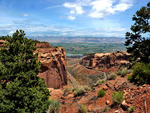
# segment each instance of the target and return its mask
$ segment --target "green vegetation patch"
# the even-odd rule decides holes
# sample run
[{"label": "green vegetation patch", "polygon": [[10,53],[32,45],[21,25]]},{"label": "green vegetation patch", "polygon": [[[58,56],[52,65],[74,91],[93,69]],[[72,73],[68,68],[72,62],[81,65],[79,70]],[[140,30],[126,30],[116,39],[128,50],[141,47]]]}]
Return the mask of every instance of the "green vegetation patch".
[{"label": "green vegetation patch", "polygon": [[106,92],[102,89],[101,88],[98,92],[98,97],[102,97],[105,96]]},{"label": "green vegetation patch", "polygon": [[150,83],[150,63],[146,64],[148,63],[137,63],[132,67],[133,71],[133,73],[130,77],[129,75],[128,78],[131,82],[134,82],[138,84]]},{"label": "green vegetation patch", "polygon": [[48,109],[47,113],[59,113],[59,112],[61,109],[61,102],[60,104],[59,100],[50,99],[50,103],[49,110]]},{"label": "green vegetation patch", "polygon": [[85,92],[85,91],[84,87],[77,87],[79,88],[74,88],[73,90],[75,98],[77,96],[83,95]]},{"label": "green vegetation patch", "polygon": [[120,92],[115,92],[112,94],[112,98],[114,103],[121,104],[121,102],[122,102],[124,98],[123,93],[122,91],[118,91]]},{"label": "green vegetation patch", "polygon": [[112,73],[108,75],[107,78],[109,80],[115,80],[117,76],[117,74],[116,73]]},{"label": "green vegetation patch", "polygon": [[83,104],[79,104],[78,107],[79,105],[78,113],[87,113],[87,110],[85,105]]},{"label": "green vegetation patch", "polygon": [[126,50],[126,49],[123,43],[49,43],[53,46],[60,46],[64,48],[67,54],[80,54],[84,55],[85,54],[98,53],[111,52],[118,51],[122,51]]}]

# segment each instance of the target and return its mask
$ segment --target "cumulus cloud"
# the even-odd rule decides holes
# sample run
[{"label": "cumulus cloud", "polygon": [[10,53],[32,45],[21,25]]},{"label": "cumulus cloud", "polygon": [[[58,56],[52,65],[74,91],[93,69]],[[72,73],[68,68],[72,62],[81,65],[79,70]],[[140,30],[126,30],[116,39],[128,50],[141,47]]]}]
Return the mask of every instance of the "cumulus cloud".
[{"label": "cumulus cloud", "polygon": [[80,15],[86,12],[87,12],[86,15],[92,18],[102,18],[109,15],[119,13],[117,12],[121,12],[125,11],[133,6],[134,0],[77,0],[77,1],[73,3],[69,2],[64,3],[63,6],[70,9],[70,14],[74,15],[76,14],[80,14]]},{"label": "cumulus cloud", "polygon": [[64,3],[63,6],[67,8],[70,8],[71,10],[70,14],[71,13],[73,13],[71,12],[78,14],[83,14],[84,12],[82,8],[79,4],[72,3],[66,2],[68,3]]},{"label": "cumulus cloud", "polygon": [[93,18],[102,18],[108,15],[117,13],[118,12],[122,12],[130,8],[130,6],[131,8],[133,4],[133,0],[117,0],[119,1],[113,0],[98,0],[91,2],[92,9],[90,13],[87,15]]},{"label": "cumulus cloud", "polygon": [[69,17],[68,15],[68,19],[71,20],[75,20],[77,18],[75,17],[70,15]]}]

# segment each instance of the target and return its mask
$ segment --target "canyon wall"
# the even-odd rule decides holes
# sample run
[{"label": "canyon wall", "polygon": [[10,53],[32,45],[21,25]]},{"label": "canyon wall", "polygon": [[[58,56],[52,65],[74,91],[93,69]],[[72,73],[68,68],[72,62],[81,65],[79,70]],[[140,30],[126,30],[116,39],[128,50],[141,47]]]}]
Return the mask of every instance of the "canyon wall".
[{"label": "canyon wall", "polygon": [[50,88],[60,88],[65,85],[67,84],[67,77],[66,60],[66,56],[65,51],[62,47],[58,47],[54,48],[48,43],[38,43],[36,46],[37,48],[35,52],[33,53],[38,53],[38,58],[41,63],[41,71],[38,76],[43,77],[49,89]]},{"label": "canyon wall", "polygon": [[121,66],[125,65],[126,66],[130,65],[129,61],[128,60],[130,56],[127,52],[121,51],[117,51],[113,53],[97,53],[84,56],[80,62],[80,64],[81,64],[87,68],[92,69],[96,69],[107,68],[107,69],[112,67],[115,66]]}]

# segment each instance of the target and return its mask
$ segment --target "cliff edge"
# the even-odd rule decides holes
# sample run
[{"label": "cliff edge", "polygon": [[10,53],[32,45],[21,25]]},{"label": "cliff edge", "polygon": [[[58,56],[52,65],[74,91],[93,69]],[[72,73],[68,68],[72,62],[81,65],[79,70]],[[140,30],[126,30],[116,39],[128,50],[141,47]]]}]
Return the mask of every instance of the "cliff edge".
[{"label": "cliff edge", "polygon": [[66,57],[65,50],[61,47],[54,48],[48,43],[38,43],[36,46],[37,48],[35,52],[33,53],[38,53],[38,58],[41,63],[41,72],[37,75],[39,76],[43,78],[44,78],[45,81],[48,87],[49,88],[53,88],[57,89],[63,87],[61,86],[67,85],[67,76],[66,61]]},{"label": "cliff edge", "polygon": [[80,64],[85,65],[83,66],[89,69],[106,69],[116,66],[120,66],[124,65],[126,66],[130,65],[129,61],[128,60],[130,56],[127,52],[121,51],[117,51],[113,53],[97,53],[88,55],[83,57],[81,61],[80,60]]}]

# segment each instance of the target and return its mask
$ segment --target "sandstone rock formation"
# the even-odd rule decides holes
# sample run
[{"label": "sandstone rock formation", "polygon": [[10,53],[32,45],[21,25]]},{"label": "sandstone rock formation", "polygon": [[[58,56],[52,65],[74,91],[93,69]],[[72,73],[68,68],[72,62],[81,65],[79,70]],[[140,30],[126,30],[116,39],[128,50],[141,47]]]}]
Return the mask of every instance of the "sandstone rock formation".
[{"label": "sandstone rock formation", "polygon": [[36,46],[36,48],[51,48],[52,46],[48,43],[37,43]]},{"label": "sandstone rock formation", "polygon": [[80,62],[80,64],[84,65],[86,68],[93,69],[109,68],[114,67],[112,66],[117,66],[126,65],[126,66],[130,65],[129,61],[128,60],[130,56],[127,52],[119,51],[112,53],[97,53],[88,55],[83,57],[83,58]]},{"label": "sandstone rock formation", "polygon": [[66,61],[66,57],[65,50],[61,47],[56,48],[52,48],[50,44],[46,43],[41,43],[36,45],[37,49],[34,53],[38,53],[38,59],[40,60],[41,64],[41,71],[38,76],[43,77],[49,89],[50,88],[61,88],[62,86],[67,84],[67,78]]}]

